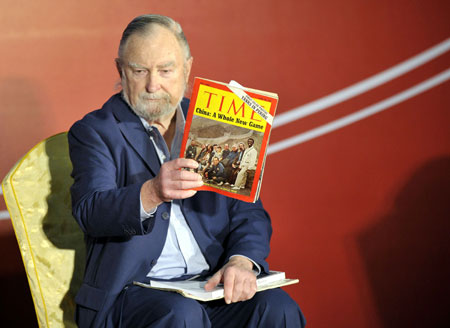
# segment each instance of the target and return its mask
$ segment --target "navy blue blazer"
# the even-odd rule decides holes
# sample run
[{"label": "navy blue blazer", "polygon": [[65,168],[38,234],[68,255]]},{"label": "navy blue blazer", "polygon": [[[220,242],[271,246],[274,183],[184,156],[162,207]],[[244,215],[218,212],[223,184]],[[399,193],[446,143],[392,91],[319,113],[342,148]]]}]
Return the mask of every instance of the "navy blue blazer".
[{"label": "navy blue blazer", "polygon": [[[90,113],[71,127],[68,135],[74,182],[71,188],[73,214],[85,235],[87,251],[84,281],[76,297],[78,322],[80,326],[105,326],[105,321],[115,301],[125,286],[136,280],[144,281],[146,275],[156,263],[164,244],[168,228],[171,202],[159,205],[154,217],[141,223],[140,214],[140,190],[143,183],[159,174],[160,165],[156,152],[140,120],[117,93],[107,101],[101,109]],[[264,271],[268,271],[268,265],[265,260],[269,253],[269,243],[272,230],[269,216],[259,201],[254,204],[232,199],[212,192],[199,191],[195,196],[182,201],[182,210],[203,254],[211,269],[211,274],[218,270],[232,255],[239,254],[249,257],[261,266]],[[181,104],[186,116],[189,101],[185,98]]]}]

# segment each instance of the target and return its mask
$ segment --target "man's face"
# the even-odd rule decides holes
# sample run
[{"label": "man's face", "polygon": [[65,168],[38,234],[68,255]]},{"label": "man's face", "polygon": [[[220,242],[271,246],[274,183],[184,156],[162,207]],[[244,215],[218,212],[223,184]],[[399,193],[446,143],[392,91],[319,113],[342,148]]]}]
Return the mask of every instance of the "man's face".
[{"label": "man's face", "polygon": [[232,151],[235,152],[237,151],[237,146],[233,145],[235,146],[232,146]]},{"label": "man's face", "polygon": [[172,32],[163,27],[156,25],[151,28],[151,32],[144,35],[136,34],[129,36],[123,56],[120,60],[118,68],[120,68],[124,97],[138,115],[149,121],[158,120],[172,113],[183,97],[193,59],[185,60],[185,55],[181,46]]},{"label": "man's face", "polygon": [[214,158],[213,160],[213,164],[216,166],[217,166],[219,162],[218,158]]},{"label": "man's face", "polygon": [[250,139],[248,139],[247,143],[250,148],[253,144],[254,142],[254,140]]},{"label": "man's face", "polygon": [[240,143],[239,146],[240,150],[244,150],[244,148],[245,148],[243,143]]}]

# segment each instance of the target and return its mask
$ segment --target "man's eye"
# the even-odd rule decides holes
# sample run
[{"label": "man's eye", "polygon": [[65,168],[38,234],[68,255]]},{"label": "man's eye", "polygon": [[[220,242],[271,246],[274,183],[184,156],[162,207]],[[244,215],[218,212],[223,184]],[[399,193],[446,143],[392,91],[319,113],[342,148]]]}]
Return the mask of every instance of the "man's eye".
[{"label": "man's eye", "polygon": [[142,75],[146,74],[146,70],[136,70],[133,72],[137,75]]}]

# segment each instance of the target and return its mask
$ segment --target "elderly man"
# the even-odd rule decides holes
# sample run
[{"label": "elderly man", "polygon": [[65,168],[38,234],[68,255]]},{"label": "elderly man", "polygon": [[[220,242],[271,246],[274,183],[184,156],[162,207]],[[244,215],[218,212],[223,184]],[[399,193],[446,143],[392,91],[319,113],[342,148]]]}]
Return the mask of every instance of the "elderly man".
[{"label": "elderly man", "polygon": [[[119,54],[116,64],[122,83],[122,92],[111,97],[101,109],[88,114],[72,126],[69,133],[70,156],[72,160],[74,183],[71,189],[74,216],[86,236],[87,258],[84,280],[75,300],[77,305],[76,320],[80,327],[219,327],[227,325],[231,327],[297,327],[304,324],[304,319],[296,303],[281,288],[256,293],[256,274],[269,271],[265,259],[268,255],[271,226],[269,217],[259,202],[252,204],[235,200],[210,192],[197,192],[191,189],[202,185],[201,175],[181,168],[197,169],[198,164],[194,159],[178,159],[188,103],[183,97],[193,60],[181,26],[167,16],[145,15],[136,18],[127,26],[120,41]],[[210,278],[204,289],[210,290],[223,281],[225,292],[224,300],[201,303],[174,293],[135,286],[133,281],[187,279],[197,275]]]},{"label": "elderly man", "polygon": [[232,149],[224,159],[223,157],[222,164],[224,165],[225,171],[225,180],[228,185],[231,183],[231,177],[233,168],[232,166],[234,162],[239,154],[238,152],[237,145],[233,143],[232,148]]},{"label": "elderly man", "polygon": [[195,142],[193,141],[192,140],[186,150],[186,153],[185,158],[189,158],[194,159],[196,158],[197,151],[197,147],[195,146]]},{"label": "elderly man", "polygon": [[242,158],[239,165],[239,172],[233,187],[233,189],[244,189],[247,181],[247,178],[252,171],[253,174],[256,169],[257,161],[258,157],[257,156],[257,152],[253,145],[254,145],[254,139],[250,138],[247,141],[248,147],[243,153]]},{"label": "elderly man", "polygon": [[217,156],[213,158],[213,159],[211,167],[206,171],[205,172],[205,177],[209,180],[206,182],[214,182],[218,184],[218,185],[222,185],[224,183],[225,179],[225,169],[222,163],[220,162],[218,157]]}]

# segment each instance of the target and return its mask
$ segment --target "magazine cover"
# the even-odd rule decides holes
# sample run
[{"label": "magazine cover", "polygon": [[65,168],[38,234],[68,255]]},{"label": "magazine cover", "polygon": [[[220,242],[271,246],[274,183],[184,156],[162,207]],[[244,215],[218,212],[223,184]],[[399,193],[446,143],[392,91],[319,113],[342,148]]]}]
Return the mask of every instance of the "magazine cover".
[{"label": "magazine cover", "polygon": [[231,197],[249,202],[255,202],[258,198],[263,174],[266,152],[278,98],[276,94],[253,89],[245,88],[233,81],[228,84],[201,78],[195,78],[181,149],[179,156],[196,160],[199,164],[197,172],[202,175],[204,185],[196,190],[206,190],[216,192]]}]

